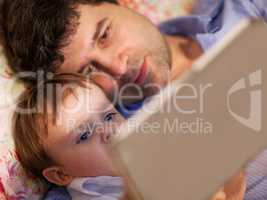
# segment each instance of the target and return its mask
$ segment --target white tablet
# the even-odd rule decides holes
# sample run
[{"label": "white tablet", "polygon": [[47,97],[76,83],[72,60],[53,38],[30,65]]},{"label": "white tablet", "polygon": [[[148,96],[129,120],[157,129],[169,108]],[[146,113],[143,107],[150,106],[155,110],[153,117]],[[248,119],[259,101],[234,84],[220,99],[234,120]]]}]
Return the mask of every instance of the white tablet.
[{"label": "white tablet", "polygon": [[220,186],[243,167],[267,146],[267,124],[266,120],[267,110],[266,104],[267,100],[267,25],[260,21],[243,21],[222,40],[196,62],[191,71],[178,80],[173,82],[151,101],[145,104],[143,108],[120,129],[114,141],[114,147],[116,151],[120,155],[119,159],[130,178],[131,184],[137,192],[140,199],[151,200],[172,200],[176,199],[185,200],[208,200]]}]

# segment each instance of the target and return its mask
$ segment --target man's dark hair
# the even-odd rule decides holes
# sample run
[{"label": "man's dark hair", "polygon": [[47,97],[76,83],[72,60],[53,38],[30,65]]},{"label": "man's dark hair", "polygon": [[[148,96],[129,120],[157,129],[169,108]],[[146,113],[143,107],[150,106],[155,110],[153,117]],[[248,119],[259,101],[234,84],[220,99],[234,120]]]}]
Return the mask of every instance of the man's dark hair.
[{"label": "man's dark hair", "polygon": [[58,66],[64,61],[64,57],[61,52],[62,48],[68,44],[68,40],[70,37],[76,30],[78,24],[79,14],[76,9],[79,4],[99,4],[104,2],[117,3],[117,0],[3,0],[0,11],[1,15],[0,19],[1,25],[1,38],[8,61],[14,72],[29,71],[36,71],[40,69],[47,71],[55,71]]}]

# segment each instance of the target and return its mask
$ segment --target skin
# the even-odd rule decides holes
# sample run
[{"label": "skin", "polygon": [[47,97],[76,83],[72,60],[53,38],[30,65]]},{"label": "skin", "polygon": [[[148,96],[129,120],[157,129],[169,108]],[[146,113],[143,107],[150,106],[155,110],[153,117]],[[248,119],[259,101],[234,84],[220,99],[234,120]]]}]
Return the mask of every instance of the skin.
[{"label": "skin", "polygon": [[[181,44],[190,44],[194,42],[182,37],[178,38],[168,36],[164,37],[152,23],[146,18],[124,7],[106,3],[104,3],[96,6],[82,5],[77,6],[77,11],[80,13],[79,24],[75,33],[69,39],[69,43],[62,51],[65,58],[64,62],[58,71],[67,72],[78,72],[87,74],[89,71],[92,79],[103,89],[107,96],[114,96],[116,89],[120,89],[130,83],[134,83],[142,92],[141,99],[153,95],[158,88],[147,88],[148,84],[154,83],[160,88],[166,85],[169,80],[175,78],[191,65],[191,57],[187,57],[186,51]],[[71,114],[59,109],[61,115],[60,124],[55,125],[51,123],[49,129],[49,134],[45,141],[47,152],[56,163],[56,165],[44,170],[44,176],[51,182],[60,185],[67,185],[75,177],[107,175],[114,175],[116,172],[112,165],[106,150],[106,133],[97,134],[88,142],[77,144],[73,141],[68,141],[72,132],[66,126],[70,119],[74,125],[80,123],[89,115],[82,109]],[[100,109],[107,102],[107,98],[99,91],[94,94],[91,90],[90,95],[94,97],[94,105],[87,101],[84,105],[92,105],[89,110]],[[72,107],[76,100],[71,94],[64,102],[68,107]],[[124,95],[136,95],[136,90],[132,88],[126,88]],[[90,114],[91,122],[99,122],[100,116]],[[118,118],[115,124],[120,124],[123,118],[117,113]],[[145,64],[146,69],[141,79],[139,77]]]},{"label": "skin", "polygon": [[[133,95],[137,96],[137,89],[128,84],[135,84],[142,92],[141,99],[155,94],[159,88],[163,87],[171,80],[179,75],[191,65],[193,58],[187,56],[185,49],[179,45],[187,43],[191,47],[195,42],[189,39],[181,37],[177,37],[163,36],[153,24],[146,18],[124,7],[107,3],[104,3],[97,6],[83,5],[79,5],[77,9],[80,14],[79,23],[76,33],[69,38],[69,44],[62,50],[65,60],[59,70],[66,72],[75,72],[90,73],[94,79],[104,90],[109,97],[117,94],[116,91],[126,86],[123,95]],[[142,71],[145,64],[147,70]],[[201,50],[197,44],[196,50]],[[148,84],[155,84],[156,86],[152,87]],[[102,26],[98,29],[99,21]],[[138,79],[142,73],[142,79]]]},{"label": "skin", "polygon": [[243,200],[244,198],[246,187],[245,176],[246,175],[242,172],[233,177],[228,181],[225,183],[224,187],[220,189],[220,191],[215,194],[212,198],[211,200]]},{"label": "skin", "polygon": [[[79,24],[76,33],[69,38],[69,44],[62,50],[65,60],[59,71],[70,72],[78,72],[86,74],[90,74],[91,78],[102,88],[108,97],[112,98],[112,102],[118,94],[118,90],[123,91],[119,96],[133,96],[132,101],[137,101],[153,95],[157,92],[169,82],[177,78],[187,70],[188,70],[194,61],[202,55],[203,51],[200,45],[192,39],[180,36],[172,36],[162,35],[154,25],[144,17],[124,7],[106,3],[97,6],[83,5],[79,5],[77,9],[80,14]],[[213,200],[220,200],[231,199],[231,194],[227,190],[223,190],[214,195]],[[103,19],[107,19],[100,30],[99,36],[93,39],[97,28],[97,24]],[[240,193],[239,200],[243,199],[244,188]],[[237,178],[232,178],[228,184],[235,182]],[[244,179],[239,179],[240,185],[244,185]],[[144,64],[146,67],[145,73],[142,71]],[[143,74],[141,81],[137,78]],[[137,91],[141,92],[141,96]],[[237,187],[236,191],[240,191]],[[125,103],[131,102],[130,100]]]},{"label": "skin", "polygon": [[56,123],[53,123],[52,115],[48,117],[48,136],[44,137],[43,140],[44,146],[47,153],[55,163],[55,165],[43,170],[44,177],[49,181],[58,185],[67,185],[76,177],[82,177],[111,176],[117,176],[118,174],[112,163],[107,149],[111,135],[115,133],[116,128],[125,120],[114,108],[110,103],[100,88],[90,83],[87,88],[83,88],[79,87],[75,89],[75,93],[67,95],[59,105]]}]

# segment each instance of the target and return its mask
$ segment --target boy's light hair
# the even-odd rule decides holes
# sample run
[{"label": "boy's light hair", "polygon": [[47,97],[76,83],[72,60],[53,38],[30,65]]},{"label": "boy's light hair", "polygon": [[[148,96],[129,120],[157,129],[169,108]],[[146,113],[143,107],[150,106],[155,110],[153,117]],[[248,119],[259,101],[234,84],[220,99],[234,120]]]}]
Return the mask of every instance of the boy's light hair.
[{"label": "boy's light hair", "polygon": [[[20,162],[23,168],[28,175],[33,176],[41,180],[45,180],[41,172],[46,168],[50,167],[55,163],[48,155],[44,148],[43,142],[43,138],[47,136],[48,132],[48,111],[48,106],[52,107],[52,114],[53,122],[57,114],[57,105],[61,102],[56,102],[63,99],[56,99],[57,92],[61,92],[63,91],[58,91],[56,85],[61,84],[62,86],[66,86],[66,84],[72,84],[71,87],[65,87],[65,90],[63,94],[65,97],[70,94],[75,94],[73,87],[74,85],[78,87],[88,87],[85,83],[89,81],[84,76],[77,74],[69,74],[66,73],[62,74],[55,74],[52,79],[46,81],[38,86],[27,88],[19,98],[18,101],[17,108],[13,116],[13,136],[16,152]],[[39,107],[41,103],[37,97],[39,92],[43,92],[43,103],[44,107],[40,113],[38,109],[34,112],[25,112],[25,111]],[[48,93],[52,94],[54,95],[48,95]],[[21,110],[25,110],[22,113]]]}]

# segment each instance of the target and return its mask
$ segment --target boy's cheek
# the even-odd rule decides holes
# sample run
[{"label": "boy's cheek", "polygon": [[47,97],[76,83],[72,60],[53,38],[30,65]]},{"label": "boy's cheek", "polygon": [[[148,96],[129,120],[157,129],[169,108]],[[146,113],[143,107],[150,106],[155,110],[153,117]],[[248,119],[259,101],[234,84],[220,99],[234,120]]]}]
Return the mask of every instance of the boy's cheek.
[{"label": "boy's cheek", "polygon": [[[99,145],[99,148],[95,149],[94,148],[94,151],[87,152],[89,151],[78,152],[67,155],[65,155],[64,164],[65,168],[70,175],[76,177],[104,176],[115,175],[116,171],[117,171],[114,166],[111,160],[109,153],[106,151],[107,149]],[[86,146],[85,144],[85,148],[90,148]]]}]

